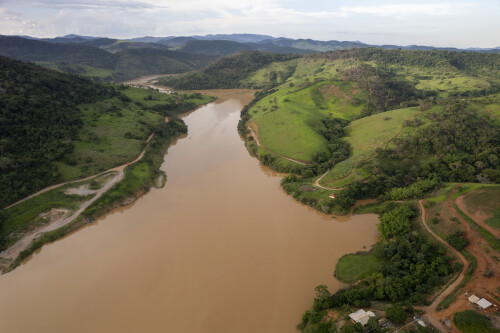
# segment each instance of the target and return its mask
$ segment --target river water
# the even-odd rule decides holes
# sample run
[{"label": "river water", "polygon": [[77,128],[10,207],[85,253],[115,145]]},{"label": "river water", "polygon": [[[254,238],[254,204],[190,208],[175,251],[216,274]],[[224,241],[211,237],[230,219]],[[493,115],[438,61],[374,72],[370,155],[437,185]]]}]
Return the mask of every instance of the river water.
[{"label": "river water", "polygon": [[13,272],[0,276],[0,332],[218,332],[266,333],[294,332],[303,312],[311,306],[315,286],[326,283],[333,291],[342,285],[332,277],[335,264],[343,254],[360,250],[375,243],[377,218],[373,215],[360,215],[341,222],[296,202],[279,187],[280,176],[259,164],[257,160],[249,156],[236,130],[240,109],[253,98],[250,91],[211,92],[220,96],[218,100],[184,117],[190,132],[168,149],[162,168],[169,176],[164,189],[154,189],[131,205],[108,214],[94,223],[61,240],[46,246]]}]

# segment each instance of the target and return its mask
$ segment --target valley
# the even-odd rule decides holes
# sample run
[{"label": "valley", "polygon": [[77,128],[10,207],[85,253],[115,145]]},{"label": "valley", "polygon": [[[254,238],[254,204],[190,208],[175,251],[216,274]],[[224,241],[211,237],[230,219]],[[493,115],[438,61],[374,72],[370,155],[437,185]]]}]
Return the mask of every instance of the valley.
[{"label": "valley", "polygon": [[[266,53],[239,42],[172,39],[143,49],[145,41],[80,40],[69,41],[27,41],[24,47],[47,51],[45,43],[53,43],[54,51],[64,49],[59,62],[26,58],[45,67],[1,57],[0,104],[2,108],[1,170],[2,208],[0,215],[0,267],[5,274],[0,278],[2,326],[12,331],[32,331],[44,317],[40,332],[50,332],[59,314],[66,318],[55,324],[58,331],[133,331],[137,329],[205,332],[240,331],[286,332],[296,328],[303,332],[384,332],[380,322],[370,319],[365,326],[351,322],[348,315],[360,309],[373,311],[377,317],[389,319],[388,328],[411,332],[453,331],[467,333],[467,320],[480,321],[485,333],[498,331],[500,298],[500,55],[493,52],[422,51],[357,47],[332,52],[323,44],[274,45],[284,52]],[[16,301],[38,310],[51,293],[58,302],[34,316],[40,321],[20,323],[23,314]],[[470,294],[487,299],[493,305],[484,311],[469,301]],[[91,54],[84,65],[73,53],[71,43]],[[26,288],[40,278],[47,291]],[[287,48],[307,45],[309,51],[290,53]],[[64,307],[77,298],[86,312],[81,314],[76,304]],[[77,278],[75,271],[84,271],[87,280]],[[114,308],[106,319],[98,314]],[[17,54],[29,56],[18,47]],[[74,71],[84,76],[63,73]]]}]

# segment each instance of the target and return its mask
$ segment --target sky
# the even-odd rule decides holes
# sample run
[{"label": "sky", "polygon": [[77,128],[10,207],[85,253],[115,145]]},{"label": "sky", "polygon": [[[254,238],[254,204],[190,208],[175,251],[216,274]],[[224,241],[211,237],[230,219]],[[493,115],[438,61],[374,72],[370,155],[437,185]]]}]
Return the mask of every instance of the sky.
[{"label": "sky", "polygon": [[403,0],[399,1],[353,0],[152,0],[0,0],[0,35],[27,35],[35,37],[53,37],[71,34],[116,38],[128,38],[146,36],[158,37],[242,33],[267,34],[274,37],[303,38],[327,40],[359,41],[371,44],[423,45],[447,47],[500,47],[500,0]]}]

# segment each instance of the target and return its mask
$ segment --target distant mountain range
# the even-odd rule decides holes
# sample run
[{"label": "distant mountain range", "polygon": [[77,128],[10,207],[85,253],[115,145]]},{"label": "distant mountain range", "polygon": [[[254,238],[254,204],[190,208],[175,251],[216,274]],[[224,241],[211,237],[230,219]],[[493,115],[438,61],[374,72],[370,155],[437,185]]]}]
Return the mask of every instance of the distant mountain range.
[{"label": "distant mountain range", "polygon": [[[62,43],[82,43],[100,47],[105,45],[106,41],[110,45],[117,42],[122,42],[141,43],[142,46],[152,46],[156,44],[171,48],[181,49],[186,48],[191,52],[195,51],[204,53],[203,50],[198,50],[197,46],[206,47],[210,45],[210,42],[218,41],[222,41],[238,43],[243,45],[224,43],[219,43],[220,46],[227,51],[217,53],[228,53],[230,49],[238,51],[249,50],[268,51],[282,53],[287,53],[291,52],[304,53],[321,52],[363,47],[374,47],[388,49],[431,50],[460,51],[485,52],[500,52],[500,47],[490,48],[464,48],[440,47],[417,45],[409,45],[405,46],[395,45],[380,45],[368,44],[357,41],[339,41],[335,40],[323,41],[308,39],[295,39],[256,34],[212,34],[208,35],[153,37],[149,36],[126,39],[114,39],[71,34],[65,36],[53,38],[44,38],[39,40]],[[23,38],[34,39],[38,38],[26,36],[18,36]],[[205,43],[193,44],[196,41],[205,41]],[[228,45],[233,45],[231,49]],[[104,45],[96,45],[100,43]]]},{"label": "distant mountain range", "polygon": [[156,74],[181,73],[201,68],[218,58],[244,51],[259,51],[286,54],[304,54],[357,48],[372,47],[389,49],[463,51],[496,53],[500,52],[500,47],[487,49],[476,48],[462,49],[412,45],[408,46],[388,45],[371,45],[356,41],[320,41],[309,39],[276,38],[268,35],[246,34],[223,34],[200,36],[143,37],[128,39],[115,39],[103,37],[83,36],[73,34],[54,38],[36,38],[28,36],[0,36],[0,55],[25,61],[35,62],[50,68],[102,80],[118,82],[144,75]]}]

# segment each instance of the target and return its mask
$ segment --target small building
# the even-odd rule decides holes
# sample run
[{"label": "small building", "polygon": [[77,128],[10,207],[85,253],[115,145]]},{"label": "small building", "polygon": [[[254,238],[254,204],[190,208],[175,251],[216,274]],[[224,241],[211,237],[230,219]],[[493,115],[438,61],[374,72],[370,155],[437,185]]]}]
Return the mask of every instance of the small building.
[{"label": "small building", "polygon": [[331,193],[329,196],[329,198],[334,199],[336,199],[336,194],[335,193]]},{"label": "small building", "polygon": [[365,326],[368,322],[368,320],[372,317],[376,317],[374,313],[370,311],[366,311],[362,309],[359,309],[359,310],[355,312],[350,314],[349,316],[353,322],[354,323],[359,323],[363,326]]},{"label": "small building", "polygon": [[476,302],[478,303],[475,303],[483,309],[486,309],[490,307],[493,304],[487,300],[483,298]]},{"label": "small building", "polygon": [[471,295],[468,299],[470,303],[477,304],[478,301],[480,300],[479,297],[475,296],[476,295]]}]

